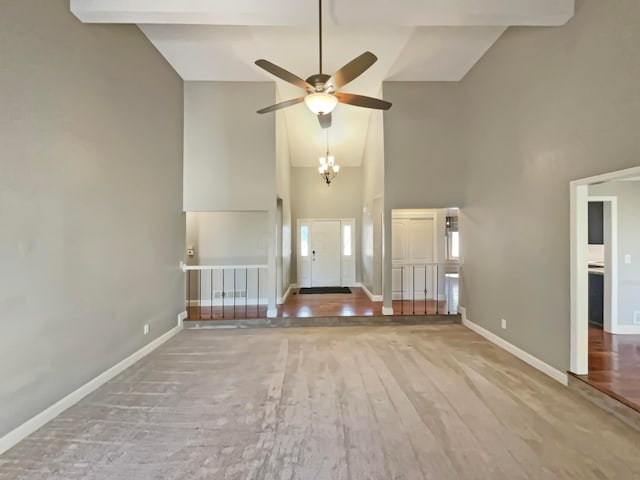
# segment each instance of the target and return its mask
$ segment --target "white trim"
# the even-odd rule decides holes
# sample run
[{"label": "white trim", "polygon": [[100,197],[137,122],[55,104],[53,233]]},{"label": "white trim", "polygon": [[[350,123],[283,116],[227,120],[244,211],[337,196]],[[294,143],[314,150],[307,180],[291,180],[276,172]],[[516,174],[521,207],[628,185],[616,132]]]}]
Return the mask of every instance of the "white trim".
[{"label": "white trim", "polygon": [[[393,268],[398,268],[404,266],[414,266],[418,267],[431,266],[448,266],[459,267],[464,263],[456,261],[434,262],[417,262],[401,261],[397,261],[392,264]],[[457,273],[455,272],[449,272],[452,273]]]},{"label": "white trim", "polygon": [[[190,300],[186,302],[187,306],[192,307],[207,307],[218,306],[222,307],[223,303],[221,298],[217,298],[212,301],[211,299],[194,300]],[[225,298],[224,303],[224,307],[230,307],[234,305],[233,298]],[[247,306],[256,306],[258,303],[256,298],[250,298],[246,302]],[[235,303],[236,307],[243,306],[245,305],[245,299],[238,297]],[[259,301],[259,305],[268,305],[268,299],[262,296]]]},{"label": "white trim", "polygon": [[361,283],[356,286],[360,287],[369,298],[372,302],[382,302],[383,300],[383,296],[381,295],[376,295],[372,294],[364,284]]},{"label": "white trim", "polygon": [[[400,292],[392,293],[392,300],[400,300],[409,301],[413,300],[413,297],[404,297]],[[420,294],[415,296],[415,301],[424,301],[424,296],[421,292],[417,292]],[[438,294],[438,301],[446,300],[446,294]],[[427,301],[437,301],[434,297],[427,296]]]},{"label": "white trim", "polygon": [[619,324],[615,326],[615,331],[610,332],[613,334],[621,334],[640,335],[640,325],[619,325]]},{"label": "white trim", "polygon": [[[313,222],[340,222],[340,286],[351,286],[346,273],[346,267],[350,264],[349,270],[353,270],[350,275],[352,281],[356,281],[357,277],[357,269],[356,265],[359,252],[357,238],[358,238],[357,223],[355,218],[342,217],[340,218],[298,218],[296,221],[296,238],[297,278],[301,288],[308,288],[321,285],[313,285],[313,256],[310,252],[306,257],[301,257],[301,227],[307,226],[308,230],[308,241],[309,249],[311,249],[313,244],[312,231]],[[348,257],[343,256],[343,228],[346,223],[352,226],[352,255]],[[309,273],[308,279],[304,279],[302,273],[303,268],[307,269]]]},{"label": "white trim", "polygon": [[[57,402],[47,408],[0,438],[0,454],[5,452],[49,422],[104,384],[131,366],[177,334],[182,330],[183,326],[179,320],[178,325],[156,339],[147,344],[126,358],[83,385]],[[182,312],[177,318],[187,314]]]},{"label": "white trim", "polygon": [[277,303],[280,304],[284,304],[286,301],[291,292],[294,287],[295,284],[290,284],[288,288],[286,290],[283,296],[279,298]]},{"label": "white trim", "polygon": [[391,307],[387,307],[383,306],[382,309],[383,316],[384,315],[393,315],[393,308]]},{"label": "white trim", "polygon": [[417,219],[430,218],[437,219],[437,210],[421,209],[392,209],[392,219]]},{"label": "white trim", "polygon": [[459,305],[458,310],[461,314],[462,320],[462,324],[473,331],[482,336],[491,342],[515,356],[526,363],[564,385],[568,385],[568,378],[567,374],[551,366],[534,356],[519,348],[500,337],[480,326],[470,321],[467,317],[465,307]]},{"label": "white trim", "polygon": [[182,269],[185,273],[186,271],[199,270],[221,270],[244,269],[268,269],[269,265],[265,264],[253,264],[221,265],[186,265],[182,264]]},{"label": "white trim", "polygon": [[598,183],[632,177],[640,176],[640,166],[576,180],[570,182],[570,306],[571,312],[570,335],[570,370],[577,374],[588,374],[588,272],[586,267],[581,268],[588,263],[587,247],[588,241],[587,229],[588,185]]},{"label": "white trim", "polygon": [[[604,202],[605,208],[603,219],[605,254],[604,262],[606,267],[604,270],[604,330],[610,333],[616,333],[618,318],[618,217],[617,196],[588,196],[588,202]],[[588,310],[588,294],[587,296],[587,312]]]},{"label": "white trim", "polygon": [[571,317],[570,324],[571,328],[570,349],[570,368],[573,373],[580,374],[588,374],[588,245],[588,185],[577,185],[572,181],[570,189],[570,292]]},{"label": "white trim", "polygon": [[177,322],[178,326],[182,326],[185,319],[186,320],[188,317],[188,312],[186,311],[184,311],[179,314],[178,313]]},{"label": "white trim", "polygon": [[267,315],[266,313],[267,318],[276,318],[277,316],[277,308],[271,308],[267,310]]},{"label": "white trim", "polygon": [[624,178],[640,176],[640,166],[625,169],[616,171],[585,178],[575,180],[571,182],[571,184],[580,185],[587,185],[596,183],[600,183],[608,181],[624,179]]},{"label": "white trim", "polygon": [[[437,210],[421,209],[391,209],[391,234],[393,243],[393,220],[405,220],[432,219],[432,259],[439,259],[438,250],[438,225],[439,215]],[[393,270],[403,266],[425,266],[436,266],[440,264],[439,262],[412,262],[404,261],[394,262],[392,257],[392,264],[391,269],[392,273],[391,286],[392,300],[397,299],[393,294]],[[432,279],[432,285],[438,285],[438,268],[432,269],[431,275]],[[400,292],[400,298],[404,297],[404,292]],[[457,264],[457,262],[443,262],[446,264],[453,263]]]}]

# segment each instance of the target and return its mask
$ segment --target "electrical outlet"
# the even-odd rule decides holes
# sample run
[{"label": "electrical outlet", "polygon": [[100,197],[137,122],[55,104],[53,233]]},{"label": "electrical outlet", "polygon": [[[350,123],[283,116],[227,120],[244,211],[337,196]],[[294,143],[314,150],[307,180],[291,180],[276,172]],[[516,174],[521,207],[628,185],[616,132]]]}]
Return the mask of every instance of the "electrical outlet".
[{"label": "electrical outlet", "polygon": [[636,325],[640,325],[640,311],[634,311],[633,316],[633,324]]},{"label": "electrical outlet", "polygon": [[501,319],[501,325],[502,329],[506,329],[507,327],[507,323],[505,319]]},{"label": "electrical outlet", "polygon": [[147,323],[145,325],[144,323],[143,331],[144,335],[145,335],[149,334],[150,330],[150,325],[151,324]]},{"label": "electrical outlet", "polygon": [[625,254],[624,257],[624,263],[627,264],[631,264],[631,255],[629,254]]}]

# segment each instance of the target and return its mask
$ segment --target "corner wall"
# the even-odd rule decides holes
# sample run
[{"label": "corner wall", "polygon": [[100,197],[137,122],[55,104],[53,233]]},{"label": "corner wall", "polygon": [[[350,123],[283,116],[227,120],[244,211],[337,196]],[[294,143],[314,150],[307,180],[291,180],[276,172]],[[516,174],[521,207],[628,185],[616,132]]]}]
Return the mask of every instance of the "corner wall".
[{"label": "corner wall", "polygon": [[[0,311],[2,327],[0,338],[0,437],[175,326],[178,314],[184,309],[184,275],[178,268],[184,254],[185,219],[182,210],[182,81],[136,26],[83,25],[70,13],[68,0],[0,0],[0,286]],[[151,323],[151,334],[143,336],[143,324]]]},{"label": "corner wall", "polygon": [[[569,184],[571,180],[640,165],[640,102],[638,48],[640,41],[640,3],[635,0],[608,1],[585,0],[576,2],[576,16],[565,26],[554,28],[509,28],[462,81],[470,127],[465,142],[467,150],[466,198],[460,223],[464,254],[462,304],[471,320],[563,372],[569,368],[570,335]],[[507,330],[500,329],[500,318],[507,319]]]},{"label": "corner wall", "polygon": [[[465,159],[464,140],[466,125],[465,106],[461,84],[451,82],[385,82],[383,86],[385,99],[393,103],[393,107],[384,114],[384,246],[391,246],[391,222],[393,209],[434,208],[460,207],[463,203],[465,182]],[[391,308],[391,274],[392,260],[391,255],[384,255],[384,307]]]},{"label": "corner wall", "polygon": [[195,82],[189,81],[184,84],[185,103],[184,116],[184,211],[267,211],[268,222],[273,228],[267,240],[268,270],[269,316],[275,315],[277,284],[277,250],[275,228],[277,221],[277,188],[276,145],[281,133],[276,128],[276,118],[274,114],[260,115],[255,112],[262,107],[273,103],[276,96],[275,84],[271,82],[225,82],[209,81]]}]

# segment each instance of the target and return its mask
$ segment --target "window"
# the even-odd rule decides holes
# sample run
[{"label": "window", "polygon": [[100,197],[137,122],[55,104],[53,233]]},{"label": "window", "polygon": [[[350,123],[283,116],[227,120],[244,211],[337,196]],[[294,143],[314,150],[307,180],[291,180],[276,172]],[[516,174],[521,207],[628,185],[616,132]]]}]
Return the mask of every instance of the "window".
[{"label": "window", "polygon": [[459,231],[449,231],[448,234],[448,257],[451,259],[459,259]]},{"label": "window", "polygon": [[343,225],[343,256],[352,256],[352,236],[351,225]]},{"label": "window", "polygon": [[309,246],[308,241],[308,226],[304,225],[305,226],[301,226],[301,230],[300,231],[301,235],[300,246],[300,253],[302,257],[307,257],[308,255]]}]

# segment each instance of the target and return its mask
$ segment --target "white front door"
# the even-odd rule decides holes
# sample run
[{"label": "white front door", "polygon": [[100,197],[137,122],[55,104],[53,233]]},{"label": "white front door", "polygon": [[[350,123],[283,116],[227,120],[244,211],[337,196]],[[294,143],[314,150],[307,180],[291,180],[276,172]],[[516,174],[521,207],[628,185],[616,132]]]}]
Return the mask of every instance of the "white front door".
[{"label": "white front door", "polygon": [[310,246],[311,254],[311,286],[341,286],[341,224],[340,220],[314,220],[311,224]]}]

